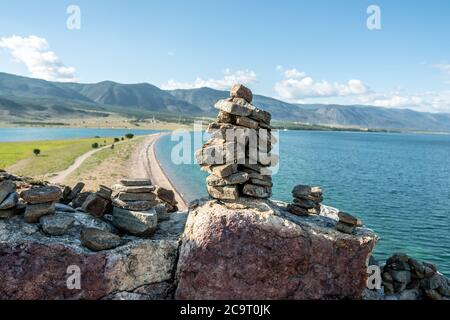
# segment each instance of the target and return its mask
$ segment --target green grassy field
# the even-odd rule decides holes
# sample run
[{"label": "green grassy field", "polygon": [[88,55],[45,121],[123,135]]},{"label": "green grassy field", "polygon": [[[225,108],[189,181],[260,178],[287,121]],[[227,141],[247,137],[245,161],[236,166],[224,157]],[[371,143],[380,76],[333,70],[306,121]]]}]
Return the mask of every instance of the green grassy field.
[{"label": "green grassy field", "polygon": [[[4,142],[0,143],[0,168],[5,169],[16,174],[34,177],[63,170],[70,166],[76,158],[92,149],[92,144],[96,142],[100,145],[111,144],[114,138],[90,138],[88,139],[64,140],[34,141],[30,142]],[[33,149],[41,149],[41,153],[38,157],[33,154]]]}]

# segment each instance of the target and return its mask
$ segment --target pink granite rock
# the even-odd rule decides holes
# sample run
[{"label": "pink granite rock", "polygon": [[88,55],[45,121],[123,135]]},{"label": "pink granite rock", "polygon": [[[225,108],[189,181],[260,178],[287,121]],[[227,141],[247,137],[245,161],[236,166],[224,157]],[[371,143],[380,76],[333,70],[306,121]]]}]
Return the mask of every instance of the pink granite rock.
[{"label": "pink granite rock", "polygon": [[366,262],[377,240],[377,236],[371,230],[357,227],[353,235],[344,234],[335,230],[336,220],[330,217],[320,216],[299,217],[288,213],[284,208],[269,201],[258,201],[241,198],[235,203],[226,204],[213,200],[201,204],[190,213],[182,241],[177,272],[178,286],[176,293],[176,299],[360,299],[366,286],[367,274]]}]

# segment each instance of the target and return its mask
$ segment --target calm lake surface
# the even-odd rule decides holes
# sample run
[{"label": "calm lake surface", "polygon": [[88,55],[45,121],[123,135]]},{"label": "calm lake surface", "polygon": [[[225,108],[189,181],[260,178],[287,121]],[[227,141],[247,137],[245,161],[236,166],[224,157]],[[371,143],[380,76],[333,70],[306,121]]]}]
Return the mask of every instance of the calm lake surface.
[{"label": "calm lake surface", "polygon": [[41,140],[60,140],[67,139],[90,138],[97,136],[104,137],[120,137],[128,133],[132,133],[136,135],[152,134],[161,131],[149,130],[127,129],[108,129],[76,128],[35,128],[25,127],[23,128],[0,128],[0,142],[28,141]]},{"label": "calm lake surface", "polygon": [[[291,191],[293,186],[297,184],[320,185],[324,191],[324,204],[336,207],[360,217],[368,227],[373,229],[381,238],[375,250],[376,259],[385,259],[394,252],[405,252],[418,259],[436,263],[441,272],[450,277],[450,135],[438,135],[336,132],[289,131],[280,133],[280,165],[278,173],[274,177],[273,199],[292,201]],[[157,143],[158,156],[169,176],[188,200],[207,195],[205,187],[206,173],[202,172],[197,165],[174,165],[171,160],[172,147],[179,143],[171,141],[170,136],[166,136]]]}]

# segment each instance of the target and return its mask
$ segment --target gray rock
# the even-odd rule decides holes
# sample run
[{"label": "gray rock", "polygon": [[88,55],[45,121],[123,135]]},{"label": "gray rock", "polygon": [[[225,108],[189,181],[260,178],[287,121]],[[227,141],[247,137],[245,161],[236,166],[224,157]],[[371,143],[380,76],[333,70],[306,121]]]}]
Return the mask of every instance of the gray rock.
[{"label": "gray rock", "polygon": [[111,199],[113,190],[103,185],[101,185],[100,184],[99,189],[95,194],[107,200],[109,200]]},{"label": "gray rock", "polygon": [[113,222],[116,227],[125,232],[132,235],[144,237],[148,237],[152,235],[155,231],[157,227],[158,221],[156,212],[152,208],[152,210],[140,212],[121,209],[115,207],[113,211]]},{"label": "gray rock", "polygon": [[75,212],[75,209],[70,206],[64,204],[58,203],[56,203],[55,206],[55,210],[58,212],[68,212],[72,213]]},{"label": "gray rock", "polygon": [[156,190],[156,194],[159,199],[173,206],[175,206],[177,205],[177,201],[175,199],[175,195],[173,190],[166,189],[162,187],[158,187]]},{"label": "gray rock", "polygon": [[240,116],[236,117],[236,124],[242,126],[252,129],[257,129],[259,126],[259,122],[254,120],[247,117],[238,117]]},{"label": "gray rock", "polygon": [[165,221],[169,219],[170,219],[170,215],[167,211],[166,206],[163,204],[158,204],[158,205],[154,207],[154,209],[157,215],[158,223],[161,221]]},{"label": "gray rock", "polygon": [[146,186],[150,186],[152,185],[152,181],[149,179],[123,179],[119,180],[119,183],[125,186],[131,187]]},{"label": "gray rock", "polygon": [[359,219],[347,213],[341,211],[338,213],[339,221],[340,221],[353,226],[362,225],[362,224]]},{"label": "gray rock", "polygon": [[10,194],[0,203],[0,210],[5,210],[13,208],[17,205],[18,199],[18,194],[15,192],[14,192]]},{"label": "gray rock", "polygon": [[297,205],[303,208],[308,209],[316,208],[318,205],[318,203],[311,200],[302,199],[294,198],[293,202]]},{"label": "gray rock", "polygon": [[156,200],[152,201],[127,201],[127,202],[114,198],[112,201],[114,207],[115,207],[127,210],[138,211],[146,211],[151,209],[160,203]]},{"label": "gray rock", "polygon": [[13,217],[24,213],[26,209],[25,205],[21,204],[19,204],[15,207],[10,209],[4,210],[0,210],[0,219],[8,219]]},{"label": "gray rock", "polygon": [[89,228],[81,230],[80,238],[82,245],[88,248],[93,251],[99,251],[112,249],[117,247],[121,245],[122,241],[120,237],[114,234],[99,229]]},{"label": "gray rock", "polygon": [[271,115],[269,112],[262,110],[258,108],[254,108],[250,116],[251,118],[256,120],[260,122],[262,122],[266,124],[270,124],[271,120]]},{"label": "gray rock", "polygon": [[237,172],[225,178],[223,178],[213,175],[209,175],[206,180],[207,184],[211,186],[222,186],[240,184],[244,183],[248,181],[249,177],[248,173],[244,172]]},{"label": "gray rock", "polygon": [[65,234],[67,230],[73,226],[75,222],[75,218],[64,213],[60,213],[50,216],[44,216],[40,218],[41,225],[44,232],[50,235],[59,236]]},{"label": "gray rock", "polygon": [[68,197],[70,200],[74,200],[80,194],[83,189],[85,185],[84,183],[80,182],[76,184],[74,188],[73,188],[68,196]]},{"label": "gray rock", "polygon": [[9,180],[4,180],[0,182],[0,203],[1,203],[12,193],[16,191],[16,185],[13,181]]},{"label": "gray rock", "polygon": [[224,178],[229,176],[237,172],[237,164],[226,164],[222,165],[218,165],[210,166],[210,173],[211,173],[219,177]]},{"label": "gray rock", "polygon": [[246,183],[248,184],[245,184],[242,193],[248,196],[265,199],[270,197],[271,195],[271,189],[267,187],[260,186]]},{"label": "gray rock", "polygon": [[316,208],[306,209],[295,204],[290,204],[287,206],[287,210],[291,213],[295,215],[302,216],[307,216],[313,214],[319,214],[320,210],[319,210]]},{"label": "gray rock", "polygon": [[72,201],[72,207],[75,208],[80,208],[90,195],[94,194],[90,192],[82,192],[84,193],[79,193]]},{"label": "gray rock", "polygon": [[307,196],[312,195],[316,197],[318,197],[322,196],[322,191],[320,187],[313,187],[306,185],[298,185],[294,187],[292,191],[292,195],[297,198],[301,198]]},{"label": "gray rock", "polygon": [[154,186],[126,186],[118,184],[117,184],[113,186],[113,190],[117,192],[136,193],[152,193],[157,188]]},{"label": "gray rock", "polygon": [[264,179],[251,178],[253,179],[250,179],[251,184],[267,187],[272,187],[273,185],[274,184],[270,181],[268,181]]},{"label": "gray rock", "polygon": [[237,186],[233,185],[220,187],[207,185],[207,190],[211,197],[216,198],[214,199],[229,200],[236,200],[239,196],[239,194]]},{"label": "gray rock", "polygon": [[119,192],[116,196],[117,200],[128,201],[153,201],[156,199],[156,195],[153,193],[135,193],[123,192]]},{"label": "gray rock", "polygon": [[339,221],[336,225],[336,230],[337,230],[343,233],[349,234],[353,234],[356,226],[348,224],[341,221]]},{"label": "gray rock", "polygon": [[82,205],[82,209],[86,212],[96,217],[101,217],[106,213],[107,213],[110,208],[111,204],[111,201],[104,198],[95,194],[91,194]]},{"label": "gray rock", "polygon": [[31,223],[35,223],[39,222],[40,218],[45,215],[49,215],[54,213],[55,211],[55,206],[54,202],[51,202],[47,203],[33,204],[29,204],[26,206],[26,210],[24,214],[24,218],[26,222]]},{"label": "gray rock", "polygon": [[214,106],[215,108],[234,115],[241,116],[247,116],[251,115],[252,111],[252,108],[250,104],[244,105],[246,104],[239,103],[236,101],[223,100],[219,100]]},{"label": "gray rock", "polygon": [[393,280],[402,283],[409,283],[411,280],[411,272],[409,271],[402,271],[392,270],[391,273]]},{"label": "gray rock", "polygon": [[44,203],[55,202],[59,200],[62,196],[62,192],[58,187],[54,186],[34,186],[29,189],[22,192],[20,197],[26,202],[30,204],[40,204]]}]

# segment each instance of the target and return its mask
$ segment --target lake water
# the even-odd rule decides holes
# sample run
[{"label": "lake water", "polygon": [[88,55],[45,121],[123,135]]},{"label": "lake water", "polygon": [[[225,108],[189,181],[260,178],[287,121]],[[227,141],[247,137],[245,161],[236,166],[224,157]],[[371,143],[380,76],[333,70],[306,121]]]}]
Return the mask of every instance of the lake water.
[{"label": "lake water", "polygon": [[[296,184],[320,185],[324,191],[324,204],[336,207],[362,218],[365,224],[374,230],[381,238],[375,250],[376,258],[384,260],[394,252],[405,252],[418,259],[435,263],[444,274],[450,275],[450,135],[439,135],[332,132],[290,131],[280,133],[280,163],[279,172],[274,177],[273,199],[291,201],[291,189]],[[157,145],[158,156],[169,175],[182,193],[190,200],[206,195],[205,182],[206,173],[202,172],[197,165],[174,165],[170,158],[172,148],[177,142],[170,141],[170,136],[165,136]]]},{"label": "lake water", "polygon": [[132,133],[136,135],[142,135],[155,133],[161,131],[149,130],[125,129],[107,129],[77,128],[39,128],[28,127],[24,128],[0,128],[0,142],[28,141],[41,140],[58,140],[67,139],[90,138],[97,136],[104,137],[121,137],[128,133]]}]

